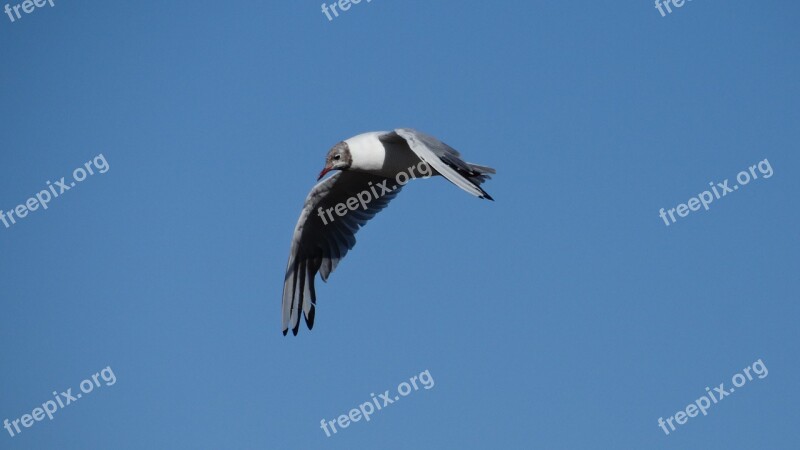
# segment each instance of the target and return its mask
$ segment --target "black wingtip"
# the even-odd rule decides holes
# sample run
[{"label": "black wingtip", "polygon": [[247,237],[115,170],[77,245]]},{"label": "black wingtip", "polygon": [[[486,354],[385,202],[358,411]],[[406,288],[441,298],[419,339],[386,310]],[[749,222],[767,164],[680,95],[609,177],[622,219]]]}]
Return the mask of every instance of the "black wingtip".
[{"label": "black wingtip", "polygon": [[316,306],[312,305],[308,317],[304,316],[306,324],[309,330],[312,330],[314,325],[315,311],[315,307]]},{"label": "black wingtip", "polygon": [[288,329],[284,329],[282,332],[283,336],[286,336],[288,331]]}]

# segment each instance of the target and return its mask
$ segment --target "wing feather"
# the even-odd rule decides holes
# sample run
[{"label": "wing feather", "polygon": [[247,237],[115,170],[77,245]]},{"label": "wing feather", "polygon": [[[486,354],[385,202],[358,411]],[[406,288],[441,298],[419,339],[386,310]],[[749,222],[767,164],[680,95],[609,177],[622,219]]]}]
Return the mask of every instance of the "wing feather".
[{"label": "wing feather", "polygon": [[[386,178],[365,173],[344,171],[338,173],[316,184],[307,197],[293,236],[283,290],[282,311],[283,335],[287,334],[290,328],[295,336],[299,330],[300,316],[303,315],[309,329],[313,327],[316,303],[316,295],[314,283],[317,272],[325,282],[341,260],[356,244],[355,233],[390,202],[400,192],[399,188],[379,198],[371,200],[367,205],[366,210],[349,210],[342,218],[332,212],[329,217],[325,212],[361,192],[369,189],[369,183],[378,184]],[[320,208],[325,219],[320,218]]]},{"label": "wing feather", "polygon": [[429,164],[435,171],[460,188],[477,197],[493,200],[491,196],[480,187],[481,183],[489,178],[489,174],[495,173],[494,169],[488,167],[471,164],[462,160],[458,151],[434,137],[413,129],[399,128],[388,134],[381,137],[382,140],[391,140],[393,133],[405,140],[409,148],[421,159]]}]

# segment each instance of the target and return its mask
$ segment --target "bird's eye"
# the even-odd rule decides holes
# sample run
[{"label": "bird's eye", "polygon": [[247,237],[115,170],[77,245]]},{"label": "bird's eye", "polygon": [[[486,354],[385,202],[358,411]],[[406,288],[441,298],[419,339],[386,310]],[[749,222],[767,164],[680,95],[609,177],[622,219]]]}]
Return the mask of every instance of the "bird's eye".
[{"label": "bird's eye", "polygon": [[340,158],[340,154],[336,154],[334,157],[334,160],[339,160]]}]

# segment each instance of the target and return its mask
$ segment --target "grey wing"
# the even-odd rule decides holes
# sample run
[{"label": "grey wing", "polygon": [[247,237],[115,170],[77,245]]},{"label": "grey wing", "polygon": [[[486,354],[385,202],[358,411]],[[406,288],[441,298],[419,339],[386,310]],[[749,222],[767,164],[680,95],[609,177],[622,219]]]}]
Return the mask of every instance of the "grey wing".
[{"label": "grey wing", "polygon": [[[316,298],[314,283],[317,272],[325,282],[339,262],[356,243],[355,234],[363,226],[392,200],[401,191],[399,186],[387,194],[369,201],[364,210],[360,205],[354,210],[349,210],[342,218],[331,211],[332,220],[325,214],[326,210],[346,201],[364,191],[371,191],[370,181],[375,186],[387,179],[383,177],[357,172],[346,171],[337,173],[314,186],[308,196],[294,231],[284,283],[282,306],[282,320],[283,334],[286,335],[290,327],[295,336],[299,330],[301,310],[309,330],[313,327],[314,322]],[[325,220],[320,217],[320,207]]]},{"label": "grey wing", "polygon": [[494,174],[495,170],[489,167],[469,163],[462,160],[458,151],[434,137],[413,129],[399,128],[388,134],[381,137],[381,139],[391,140],[394,134],[404,139],[408,146],[418,157],[426,162],[441,175],[460,188],[478,197],[493,200],[491,196],[483,190],[480,186],[485,180],[490,178],[489,174]]}]

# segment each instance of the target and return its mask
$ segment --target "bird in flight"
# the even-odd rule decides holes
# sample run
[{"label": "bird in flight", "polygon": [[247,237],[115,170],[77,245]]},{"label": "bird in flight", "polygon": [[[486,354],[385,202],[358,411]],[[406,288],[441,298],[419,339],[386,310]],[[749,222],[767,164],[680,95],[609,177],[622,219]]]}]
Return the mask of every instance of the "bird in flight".
[{"label": "bird in flight", "polygon": [[[460,188],[479,198],[493,200],[480,186],[496,170],[461,160],[459,152],[434,137],[412,129],[400,128],[393,131],[365,133],[338,143],[327,153],[325,166],[319,175],[318,182],[308,195],[293,234],[283,291],[282,308],[282,331],[285,336],[290,328],[295,336],[300,326],[300,316],[304,316],[307,327],[312,330],[314,323],[316,299],[314,283],[317,272],[324,282],[356,242],[355,237],[357,230],[384,208],[410,179],[440,175]],[[326,174],[334,169],[340,172],[320,181]]]}]

